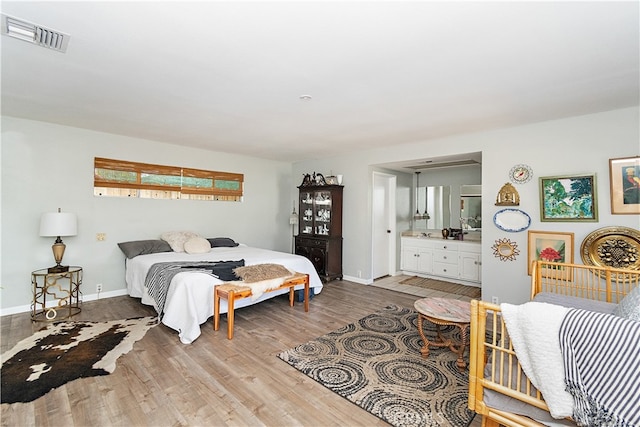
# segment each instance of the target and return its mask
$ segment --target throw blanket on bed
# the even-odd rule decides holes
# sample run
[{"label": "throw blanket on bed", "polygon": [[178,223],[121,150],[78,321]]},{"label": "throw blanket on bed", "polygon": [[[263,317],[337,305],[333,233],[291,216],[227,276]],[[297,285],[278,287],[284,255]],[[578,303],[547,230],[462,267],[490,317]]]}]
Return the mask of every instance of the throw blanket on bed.
[{"label": "throw blanket on bed", "polygon": [[558,419],[573,416],[573,398],[565,389],[563,356],[559,347],[558,335],[563,318],[569,309],[559,306],[545,303],[529,302],[521,305],[501,304],[501,309],[506,327],[518,359],[525,374],[542,394],[549,408],[551,416]]},{"label": "throw blanket on bed", "polygon": [[626,427],[640,426],[640,322],[606,314],[576,309],[570,309],[564,319],[560,329],[560,345],[563,354],[567,389],[574,397],[574,409],[573,418],[579,425],[588,426]]},{"label": "throw blanket on bed", "polygon": [[160,317],[164,311],[164,308],[169,287],[174,276],[179,273],[187,271],[196,271],[211,275],[224,281],[229,281],[237,278],[233,273],[233,269],[244,265],[244,259],[237,261],[196,262],[187,261],[181,262],[164,262],[153,264],[150,268],[145,279],[145,286],[155,303],[155,309]]}]

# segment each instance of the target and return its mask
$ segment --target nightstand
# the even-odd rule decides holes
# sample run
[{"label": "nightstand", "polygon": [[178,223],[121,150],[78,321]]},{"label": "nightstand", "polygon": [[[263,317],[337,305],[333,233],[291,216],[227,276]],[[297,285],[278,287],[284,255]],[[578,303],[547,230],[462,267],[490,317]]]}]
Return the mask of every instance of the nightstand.
[{"label": "nightstand", "polygon": [[41,269],[32,272],[31,277],[33,295],[33,299],[31,309],[31,317],[32,321],[57,321],[67,319],[81,311],[80,304],[80,286],[82,282],[83,271],[81,267],[75,266],[70,266],[68,271],[56,273],[49,273],[47,269]]}]

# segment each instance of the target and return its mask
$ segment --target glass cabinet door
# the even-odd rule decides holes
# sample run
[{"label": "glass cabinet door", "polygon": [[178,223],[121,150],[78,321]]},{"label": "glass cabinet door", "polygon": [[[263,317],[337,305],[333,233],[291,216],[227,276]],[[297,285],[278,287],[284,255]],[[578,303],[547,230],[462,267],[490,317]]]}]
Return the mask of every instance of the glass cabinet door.
[{"label": "glass cabinet door", "polygon": [[314,223],[315,227],[314,231],[316,235],[327,236],[330,234],[331,228],[331,193],[328,191],[316,191],[314,194]]},{"label": "glass cabinet door", "polygon": [[309,191],[301,191],[300,196],[300,211],[299,234],[311,236],[329,236],[331,232],[332,200],[331,191],[316,190],[318,191],[311,190]]},{"label": "glass cabinet door", "polygon": [[314,228],[315,230],[314,221],[314,191],[300,191],[300,209],[299,234],[304,235],[310,235],[314,234]]}]

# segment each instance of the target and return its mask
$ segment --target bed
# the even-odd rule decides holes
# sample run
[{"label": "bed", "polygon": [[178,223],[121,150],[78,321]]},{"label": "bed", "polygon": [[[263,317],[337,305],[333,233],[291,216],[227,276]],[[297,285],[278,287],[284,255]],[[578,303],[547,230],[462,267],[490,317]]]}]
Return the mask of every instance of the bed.
[{"label": "bed", "polygon": [[[142,303],[153,306],[158,310],[156,302],[150,295],[145,285],[147,274],[153,265],[160,263],[181,262],[211,262],[243,260],[246,266],[267,263],[280,264],[293,271],[309,274],[309,285],[315,295],[320,293],[323,285],[312,263],[307,258],[297,255],[241,245],[233,247],[214,247],[205,253],[191,253],[170,251],[151,253],[142,253],[126,259],[125,276],[128,294],[133,297],[140,298]],[[188,345],[201,335],[200,325],[213,316],[213,286],[224,282],[210,274],[198,271],[187,271],[178,273],[172,278],[167,291],[160,322],[177,331],[181,342]],[[261,302],[287,292],[288,288],[266,293],[256,299],[248,298],[235,302],[236,309]],[[220,303],[220,313],[226,313],[228,308],[225,300]],[[305,285],[299,285],[296,289],[302,289]]]}]

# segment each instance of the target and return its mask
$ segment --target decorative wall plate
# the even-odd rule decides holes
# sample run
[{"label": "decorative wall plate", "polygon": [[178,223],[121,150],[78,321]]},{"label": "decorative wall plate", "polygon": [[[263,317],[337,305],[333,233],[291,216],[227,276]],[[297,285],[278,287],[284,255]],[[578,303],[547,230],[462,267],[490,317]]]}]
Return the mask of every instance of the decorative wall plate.
[{"label": "decorative wall plate", "polygon": [[495,213],[493,220],[496,226],[503,231],[514,232],[519,232],[527,229],[531,223],[531,219],[529,215],[523,211],[518,209],[503,209]]},{"label": "decorative wall plate", "polygon": [[511,169],[509,173],[509,177],[511,181],[517,184],[523,184],[531,180],[533,173],[531,167],[525,164],[518,164]]},{"label": "decorative wall plate", "polygon": [[615,226],[613,227],[606,227],[598,229],[588,235],[582,243],[580,252],[582,260],[585,265],[594,265],[596,266],[640,270],[640,231],[626,227]]}]

